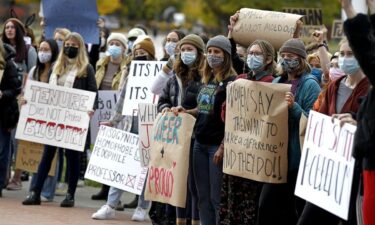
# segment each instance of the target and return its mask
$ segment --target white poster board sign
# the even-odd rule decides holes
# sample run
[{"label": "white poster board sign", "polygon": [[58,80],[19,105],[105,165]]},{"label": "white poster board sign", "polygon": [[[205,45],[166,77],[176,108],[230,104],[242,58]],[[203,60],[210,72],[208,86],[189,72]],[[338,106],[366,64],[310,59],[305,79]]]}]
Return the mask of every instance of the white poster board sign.
[{"label": "white poster board sign", "polygon": [[90,134],[91,144],[94,144],[96,139],[99,128],[99,124],[100,122],[109,121],[112,116],[113,115],[115,106],[117,102],[117,91],[105,90],[100,90],[102,91],[98,91],[98,108],[96,109],[94,114],[90,122]]},{"label": "white poster board sign", "polygon": [[16,138],[18,139],[79,151],[83,151],[85,144],[90,119],[88,114],[88,110],[92,110],[94,104],[96,93],[77,89],[51,85],[49,84],[29,80],[26,84],[24,97],[27,102],[21,109],[16,134]]},{"label": "white poster board sign", "polygon": [[154,121],[156,118],[158,113],[157,108],[158,107],[154,104],[140,103],[142,104],[139,104],[138,116],[139,136],[140,140],[139,145],[140,152],[141,164],[143,167],[147,167],[149,163],[150,157],[151,146],[151,142],[153,134],[153,129]]},{"label": "white poster board sign", "polygon": [[138,109],[138,103],[149,103],[156,104],[158,100],[158,96],[153,94],[151,91],[151,87],[157,76],[162,69],[166,62],[160,61],[132,61],[129,72],[123,109],[122,114],[125,115],[134,115],[134,111]]},{"label": "white poster board sign", "polygon": [[141,194],[145,180],[148,168],[146,167],[141,167],[139,155],[139,137],[137,135],[114,128],[106,126],[100,126],[97,138],[85,174],[85,178],[130,192],[139,195]]},{"label": "white poster board sign", "polygon": [[332,118],[314,111],[310,111],[305,137],[304,145],[299,168],[295,192],[296,195],[346,220],[348,216],[349,207],[355,160],[352,156],[353,143],[356,127],[347,123],[341,128],[338,120],[332,122]]}]

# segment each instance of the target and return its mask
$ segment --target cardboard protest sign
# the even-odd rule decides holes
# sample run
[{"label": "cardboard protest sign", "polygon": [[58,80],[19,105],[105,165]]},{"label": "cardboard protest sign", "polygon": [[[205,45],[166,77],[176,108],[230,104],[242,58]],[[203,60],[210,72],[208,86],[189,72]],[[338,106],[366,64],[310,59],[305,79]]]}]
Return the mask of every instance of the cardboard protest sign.
[{"label": "cardboard protest sign", "polygon": [[99,17],[95,0],[80,0],[78,5],[76,0],[42,0],[43,11],[44,17],[46,23],[45,28],[45,32],[46,38],[53,38],[54,32],[56,28],[66,28],[73,32],[79,33],[84,39],[85,43],[99,44],[99,27],[97,26],[97,22]]},{"label": "cardboard protest sign", "polygon": [[85,174],[85,178],[92,180],[130,192],[138,195],[142,192],[147,172],[147,167],[141,167],[139,155],[139,137],[137,135],[114,128],[106,126],[100,126],[97,138]]},{"label": "cardboard protest sign", "polygon": [[153,133],[153,140],[151,150],[149,166],[149,172],[146,185],[145,198],[149,200],[166,203],[179,207],[185,208],[186,203],[187,183],[191,138],[195,122],[195,118],[190,115],[185,113],[180,113],[177,117],[172,113],[166,113],[163,115],[159,114],[154,122]]},{"label": "cardboard protest sign", "polygon": [[72,88],[52,85],[45,83],[29,80],[26,84],[24,97],[28,103],[23,105],[20,112],[20,116],[16,132],[16,138],[19,139],[38,143],[45,144],[83,152],[87,135],[90,117],[89,119],[88,111],[93,109],[96,93]]},{"label": "cardboard protest sign", "polygon": [[147,104],[141,103],[140,105],[139,103],[138,118],[139,136],[140,140],[139,145],[141,162],[141,166],[148,167],[149,161],[150,159],[151,143],[153,135],[152,131],[153,129],[154,120],[156,119],[158,113],[157,106],[153,104]]},{"label": "cardboard protest sign", "polygon": [[117,91],[105,90],[102,90],[98,91],[98,108],[96,109],[94,114],[90,121],[90,134],[91,144],[94,144],[96,139],[99,128],[99,124],[100,122],[109,121],[112,116],[114,112],[115,106],[117,102]]},{"label": "cardboard protest sign", "polygon": [[[18,147],[16,161],[16,168],[19,169],[33,173],[36,173],[43,154],[44,149],[44,145],[36,143],[25,141],[20,140],[18,143]],[[51,168],[48,175],[51,176],[55,176],[56,166],[57,154],[55,154],[55,156],[52,162]]]},{"label": "cardboard protest sign", "polygon": [[254,41],[258,39],[268,40],[274,47],[275,49],[279,49],[285,41],[289,40],[293,35],[295,31],[296,23],[302,16],[300,15],[291,14],[279,12],[261,10],[245,8],[241,8],[239,15],[239,18],[235,25],[233,29],[232,36],[235,41],[241,45],[247,47]]},{"label": "cardboard protest sign", "polygon": [[344,35],[343,24],[342,20],[334,20],[332,26],[331,38],[335,38],[338,39],[343,37]]},{"label": "cardboard protest sign", "polygon": [[287,104],[285,100],[285,92],[290,91],[290,85],[284,84],[275,84],[239,79],[227,86],[226,113],[224,148],[223,172],[229,174],[262,182],[273,183],[284,183],[287,181],[288,159],[288,111]]},{"label": "cardboard protest sign", "polygon": [[127,87],[122,114],[125,115],[134,115],[134,110],[138,110],[138,103],[149,103],[156,104],[158,100],[158,96],[154,95],[151,91],[151,84],[155,81],[156,77],[166,63],[161,61],[132,61],[131,64],[127,83]]},{"label": "cardboard protest sign", "polygon": [[296,195],[346,220],[348,216],[349,207],[355,160],[352,156],[353,141],[356,127],[347,123],[341,128],[338,120],[332,122],[332,118],[314,111],[310,111],[306,132],[305,140],[299,168],[295,192]]}]

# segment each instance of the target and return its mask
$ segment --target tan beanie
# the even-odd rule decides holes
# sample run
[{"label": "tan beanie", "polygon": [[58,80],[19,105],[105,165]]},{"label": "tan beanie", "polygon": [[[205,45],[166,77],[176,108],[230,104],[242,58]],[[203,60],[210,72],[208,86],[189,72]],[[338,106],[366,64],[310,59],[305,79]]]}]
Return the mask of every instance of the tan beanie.
[{"label": "tan beanie", "polygon": [[112,32],[114,33],[111,33],[107,40],[107,44],[109,44],[110,41],[115,40],[116,40],[122,43],[125,49],[127,46],[127,40],[126,36],[120,33]]},{"label": "tan beanie", "polygon": [[151,39],[149,38],[145,38],[134,46],[133,51],[134,51],[138,49],[142,49],[148,52],[152,58],[155,58],[155,48],[153,43]]},{"label": "tan beanie", "polygon": [[202,38],[197,35],[193,34],[192,34],[185,36],[179,43],[179,47],[180,47],[184,44],[190,44],[196,47],[198,51],[203,52],[204,52],[205,45],[202,39]]}]

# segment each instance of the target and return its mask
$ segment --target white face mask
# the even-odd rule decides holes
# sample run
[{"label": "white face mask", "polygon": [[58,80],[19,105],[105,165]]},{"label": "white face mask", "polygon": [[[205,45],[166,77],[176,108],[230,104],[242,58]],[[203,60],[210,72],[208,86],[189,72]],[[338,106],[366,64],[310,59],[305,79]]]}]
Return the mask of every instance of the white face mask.
[{"label": "white face mask", "polygon": [[175,48],[176,50],[177,43],[173,42],[167,42],[165,46],[165,50],[168,55],[170,56],[174,56]]},{"label": "white face mask", "polygon": [[50,52],[44,52],[40,51],[39,53],[38,51],[38,58],[40,62],[44,64],[45,63],[46,63],[50,61],[52,57],[52,53]]}]

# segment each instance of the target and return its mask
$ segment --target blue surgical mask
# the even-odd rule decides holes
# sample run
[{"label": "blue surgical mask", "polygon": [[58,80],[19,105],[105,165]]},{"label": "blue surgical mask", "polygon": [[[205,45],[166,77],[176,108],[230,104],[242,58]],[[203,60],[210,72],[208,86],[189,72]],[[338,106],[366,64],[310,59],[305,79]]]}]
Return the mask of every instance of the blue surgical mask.
[{"label": "blue surgical mask", "polygon": [[263,67],[264,61],[264,57],[260,55],[258,56],[254,55],[250,55],[250,53],[247,57],[247,64],[249,68],[253,71],[256,71]]},{"label": "blue surgical mask", "polygon": [[312,68],[311,73],[312,75],[316,77],[319,82],[321,82],[322,75],[323,71],[321,69],[317,68]]},{"label": "blue surgical mask", "polygon": [[338,62],[339,67],[345,74],[352,75],[356,73],[360,68],[360,67],[357,60],[353,57],[339,57]]},{"label": "blue surgical mask", "polygon": [[109,45],[106,53],[108,56],[112,56],[114,58],[118,58],[121,54],[122,50],[121,47],[114,45],[110,45],[110,47]]},{"label": "blue surgical mask", "polygon": [[173,56],[174,55],[177,44],[178,43],[172,42],[168,42],[166,43],[164,48],[166,52],[169,56]]},{"label": "blue surgical mask", "polygon": [[283,71],[287,72],[288,73],[293,71],[298,68],[299,64],[299,62],[298,58],[294,58],[296,59],[281,59],[281,65],[283,69]]},{"label": "blue surgical mask", "polygon": [[212,55],[208,54],[210,55],[207,55],[207,61],[210,67],[213,68],[219,67],[224,61],[224,58],[219,56]]},{"label": "blue surgical mask", "polygon": [[130,51],[134,48],[133,47],[134,42],[132,41],[128,41],[127,45],[128,43],[128,48]]},{"label": "blue surgical mask", "polygon": [[63,47],[63,41],[61,40],[56,40],[56,42],[58,46],[59,51],[61,51],[61,50]]},{"label": "blue surgical mask", "polygon": [[188,66],[192,65],[196,60],[197,54],[194,52],[182,52],[181,55],[181,59],[184,64]]}]

